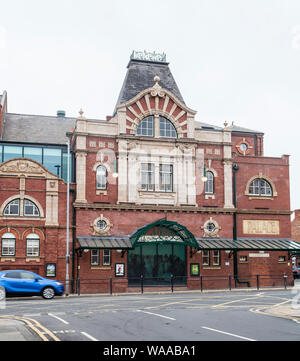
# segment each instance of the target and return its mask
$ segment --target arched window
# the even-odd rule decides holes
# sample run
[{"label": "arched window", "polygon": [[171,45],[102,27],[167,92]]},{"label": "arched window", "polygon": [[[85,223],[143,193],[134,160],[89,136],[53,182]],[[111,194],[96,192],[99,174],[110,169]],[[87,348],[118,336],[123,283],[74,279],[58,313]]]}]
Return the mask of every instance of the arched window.
[{"label": "arched window", "polygon": [[4,210],[3,215],[8,216],[19,216],[20,214],[20,199],[15,199],[7,204]]},{"label": "arched window", "polygon": [[107,187],[107,170],[105,166],[103,165],[99,165],[96,170],[96,188],[99,189],[106,189]]},{"label": "arched window", "polygon": [[15,247],[16,239],[14,234],[12,233],[5,233],[2,235],[1,244],[1,255],[4,256],[15,256]]},{"label": "arched window", "polygon": [[26,240],[26,256],[31,257],[38,257],[40,254],[40,240],[39,236],[35,233],[31,233],[27,235]]},{"label": "arched window", "polygon": [[153,116],[148,116],[141,121],[136,130],[136,135],[145,136],[154,136],[154,125]]},{"label": "arched window", "polygon": [[264,179],[260,178],[256,178],[250,183],[249,188],[249,195],[262,196],[272,196],[273,192],[272,193],[272,188],[269,182]]},{"label": "arched window", "polygon": [[27,199],[24,199],[24,216],[40,216],[40,213],[38,207],[31,201]]},{"label": "arched window", "polygon": [[[39,217],[40,215],[39,209],[36,205],[35,203],[28,199],[20,200],[22,199],[15,199],[8,203],[4,209],[3,214],[5,216],[26,216]],[[23,213],[22,210],[22,203],[23,205]]]},{"label": "arched window", "polygon": [[163,117],[160,117],[160,137],[177,138],[177,133],[175,128],[171,122],[167,119]]},{"label": "arched window", "polygon": [[205,183],[205,193],[208,193],[213,194],[214,192],[214,175],[211,171],[207,171],[206,173],[207,181]]}]

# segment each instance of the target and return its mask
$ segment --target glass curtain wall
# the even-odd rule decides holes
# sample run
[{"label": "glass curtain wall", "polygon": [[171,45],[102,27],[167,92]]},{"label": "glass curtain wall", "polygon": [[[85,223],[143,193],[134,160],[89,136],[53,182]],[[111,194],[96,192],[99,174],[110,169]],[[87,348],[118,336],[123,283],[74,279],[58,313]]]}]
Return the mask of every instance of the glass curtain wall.
[{"label": "glass curtain wall", "polygon": [[[46,147],[36,146],[16,145],[0,144],[0,163],[1,163],[14,158],[22,158],[22,157],[34,160],[42,164],[52,173],[67,181],[67,151],[66,147],[52,147],[50,146]],[[73,171],[72,173],[73,163],[73,158],[71,153],[70,158],[70,181],[74,181]]]}]

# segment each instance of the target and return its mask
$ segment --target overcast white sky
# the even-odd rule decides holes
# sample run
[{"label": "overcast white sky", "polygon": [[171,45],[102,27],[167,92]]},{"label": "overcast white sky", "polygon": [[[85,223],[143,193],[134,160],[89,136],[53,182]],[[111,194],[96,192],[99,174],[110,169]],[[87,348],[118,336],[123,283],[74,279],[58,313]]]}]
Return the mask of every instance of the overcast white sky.
[{"label": "overcast white sky", "polygon": [[291,210],[300,207],[300,0],[150,0],[43,0],[0,0],[0,92],[8,91],[8,111],[14,113],[54,115],[58,109],[66,110],[67,116],[77,116],[80,108],[84,109],[86,117],[101,119],[112,114],[125,74],[132,49],[165,52],[172,72],[187,105],[198,112],[196,116],[197,120],[222,126],[225,120],[246,127],[259,130],[265,133],[265,155],[279,157],[283,154],[291,154]]}]

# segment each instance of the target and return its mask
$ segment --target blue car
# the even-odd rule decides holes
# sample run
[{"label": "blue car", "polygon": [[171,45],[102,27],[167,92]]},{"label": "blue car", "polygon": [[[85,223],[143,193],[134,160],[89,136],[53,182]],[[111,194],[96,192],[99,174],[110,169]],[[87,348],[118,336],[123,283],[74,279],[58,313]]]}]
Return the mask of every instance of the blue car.
[{"label": "blue car", "polygon": [[19,270],[8,270],[6,271],[0,271],[0,288],[5,289],[6,295],[11,296],[11,295],[26,296],[41,295],[45,299],[52,299],[56,295],[62,295],[64,292],[64,284],[55,280],[48,279],[44,278],[39,275],[29,271]]}]

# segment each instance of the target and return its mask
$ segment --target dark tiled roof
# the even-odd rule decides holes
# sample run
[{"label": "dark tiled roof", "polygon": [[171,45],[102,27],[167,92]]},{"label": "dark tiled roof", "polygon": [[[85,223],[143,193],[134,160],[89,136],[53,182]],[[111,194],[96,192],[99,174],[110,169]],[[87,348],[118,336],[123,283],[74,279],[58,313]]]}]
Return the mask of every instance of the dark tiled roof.
[{"label": "dark tiled roof", "polygon": [[[200,130],[198,129],[205,130],[223,130],[224,128],[210,124],[197,121],[195,121],[195,129]],[[263,132],[242,127],[234,125],[232,125],[227,128],[230,128],[233,133],[248,133],[263,134]]]},{"label": "dark tiled roof", "polygon": [[18,142],[45,143],[43,144],[60,144],[65,145],[67,140],[66,136],[66,132],[68,132],[75,127],[76,118],[51,116],[33,115],[6,113],[4,119],[4,129],[2,139],[3,141]]},{"label": "dark tiled roof", "polygon": [[156,75],[160,77],[159,85],[173,93],[180,101],[184,103],[183,99],[177,85],[169,68],[168,63],[152,62],[137,60],[130,60],[127,68],[128,68],[116,105],[118,105],[128,101],[134,97],[140,92],[147,88],[151,87],[155,84],[154,79]]}]

